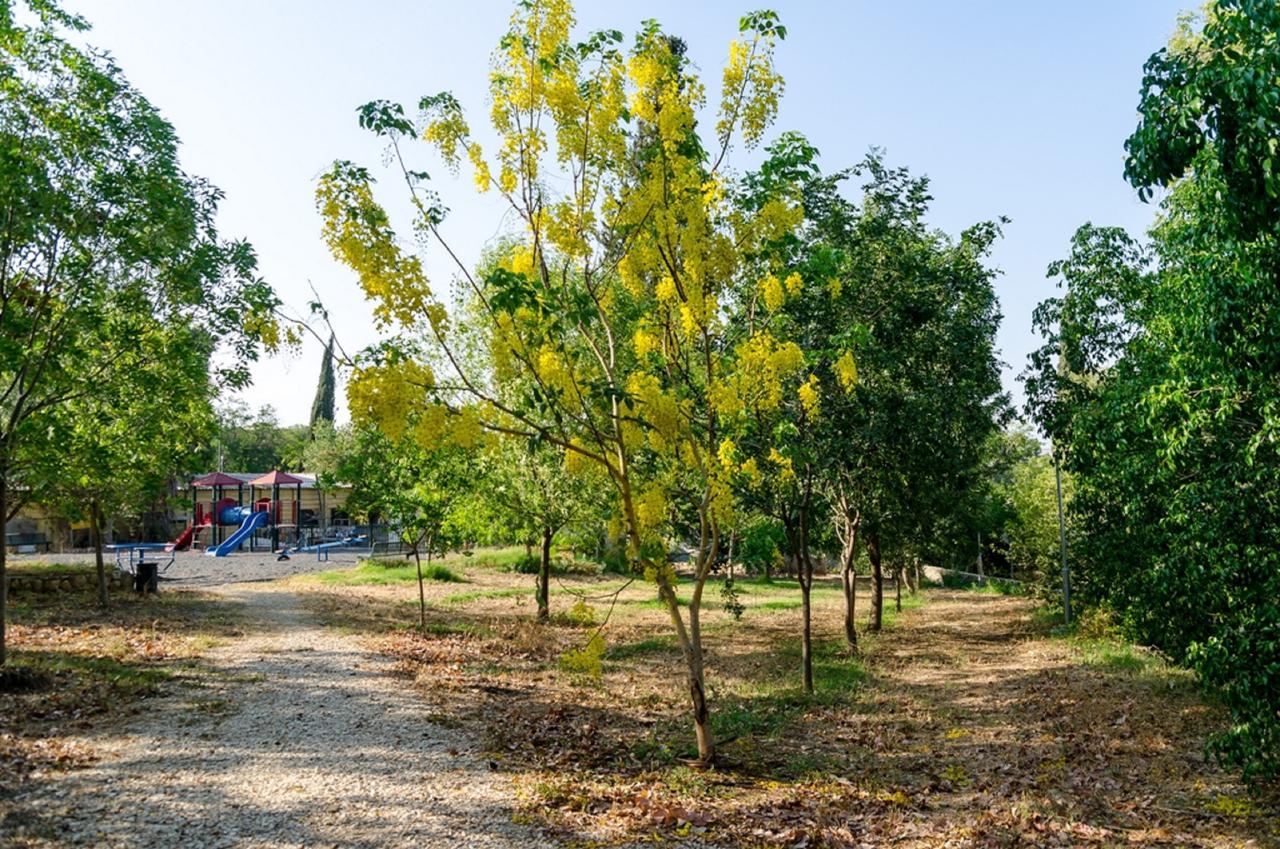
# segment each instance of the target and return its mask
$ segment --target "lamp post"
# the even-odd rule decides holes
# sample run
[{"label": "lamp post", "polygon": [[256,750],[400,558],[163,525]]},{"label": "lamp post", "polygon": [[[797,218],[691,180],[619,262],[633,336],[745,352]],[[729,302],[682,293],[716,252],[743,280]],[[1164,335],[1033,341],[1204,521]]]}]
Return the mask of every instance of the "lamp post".
[{"label": "lamp post", "polygon": [[1062,489],[1062,483],[1061,470],[1057,452],[1053,451],[1055,475],[1060,547],[1062,587],[1063,587],[1064,619],[1066,626],[1071,624],[1070,576],[1067,555],[1067,543],[1065,531],[1065,522]]}]

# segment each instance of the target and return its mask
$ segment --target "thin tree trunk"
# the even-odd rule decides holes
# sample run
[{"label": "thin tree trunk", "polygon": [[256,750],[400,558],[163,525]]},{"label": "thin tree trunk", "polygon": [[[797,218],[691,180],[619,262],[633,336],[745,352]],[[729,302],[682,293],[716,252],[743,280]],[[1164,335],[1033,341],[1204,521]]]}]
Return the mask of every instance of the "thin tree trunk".
[{"label": "thin tree trunk", "polygon": [[813,574],[812,562],[806,554],[801,556],[801,566],[802,576],[800,582],[802,598],[802,652],[803,684],[805,693],[812,695],[814,690],[812,658],[812,627],[811,593]]},{"label": "thin tree trunk", "polygon": [[90,506],[91,533],[95,556],[95,560],[98,588],[98,601],[101,608],[106,608],[109,604],[108,584],[103,554],[102,523],[101,511],[98,501],[92,500]]},{"label": "thin tree trunk", "polygon": [[[426,608],[424,578],[420,552],[421,538],[413,549],[417,574],[420,608],[420,628],[424,633],[426,629]],[[429,568],[431,559],[431,538],[427,537],[427,560]]]},{"label": "thin tree trunk", "polygon": [[878,632],[882,629],[883,617],[883,573],[881,559],[880,539],[878,533],[867,533],[866,538],[867,550],[872,569],[872,608],[869,629],[874,632]]},{"label": "thin tree trunk", "polygon": [[[8,587],[7,582],[6,562],[7,548],[4,544],[3,534],[0,533],[0,666],[4,665],[7,657],[6,648],[7,596]],[[5,469],[0,468],[0,532],[7,526],[8,511],[7,496],[7,475]]]},{"label": "thin tree trunk", "polygon": [[902,609],[902,594],[901,590],[904,568],[901,564],[895,567],[894,578],[896,598],[895,599],[896,611],[900,613]]},{"label": "thin tree trunk", "polygon": [[853,567],[854,556],[850,544],[842,554],[841,578],[844,602],[844,631],[847,648],[850,654],[858,654],[858,647],[855,619],[856,603],[856,581],[857,577]]},{"label": "thin tree trunk", "polygon": [[908,587],[911,595],[914,596],[917,594],[919,587],[919,557],[913,557],[912,569],[907,570]]},{"label": "thin tree trunk", "polygon": [[536,597],[538,609],[537,617],[539,622],[547,622],[549,618],[549,581],[551,565],[551,546],[553,534],[551,527],[543,527],[542,532],[542,539],[541,554],[536,593]]},{"label": "thin tree trunk", "polygon": [[[666,604],[686,660],[686,681],[689,689],[699,763],[709,766],[714,756],[715,749],[709,725],[709,711],[706,694],[702,647],[699,630],[692,627],[686,630],[680,610],[675,588],[665,575],[660,575],[658,582],[659,595]],[[690,613],[692,626],[696,613],[691,600]]]},{"label": "thin tree trunk", "polygon": [[847,650],[852,655],[856,655],[858,651],[855,614],[856,610],[856,584],[857,576],[854,567],[858,540],[859,518],[855,513],[851,515],[842,498],[836,526],[837,534],[841,541],[841,577],[844,606],[844,631]]}]

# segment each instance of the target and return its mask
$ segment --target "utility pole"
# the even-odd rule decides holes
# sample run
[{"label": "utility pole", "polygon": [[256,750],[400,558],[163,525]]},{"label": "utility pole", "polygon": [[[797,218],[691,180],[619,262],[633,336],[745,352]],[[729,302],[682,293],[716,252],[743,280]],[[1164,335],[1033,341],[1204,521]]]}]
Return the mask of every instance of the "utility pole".
[{"label": "utility pole", "polygon": [[1064,613],[1065,624],[1070,625],[1071,620],[1070,576],[1067,555],[1067,542],[1065,532],[1065,523],[1063,502],[1061,470],[1056,450],[1053,455],[1054,459],[1060,544],[1062,585],[1063,589]]}]

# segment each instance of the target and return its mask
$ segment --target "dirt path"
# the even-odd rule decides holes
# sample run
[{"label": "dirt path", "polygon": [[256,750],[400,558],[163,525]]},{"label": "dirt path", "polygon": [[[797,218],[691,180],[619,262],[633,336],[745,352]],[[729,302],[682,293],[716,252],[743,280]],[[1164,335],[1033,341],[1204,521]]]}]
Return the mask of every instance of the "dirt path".
[{"label": "dirt path", "polygon": [[26,801],[41,816],[51,845],[183,849],[330,847],[532,847],[553,845],[532,831],[511,822],[511,788],[469,749],[469,741],[457,732],[428,723],[411,689],[391,675],[391,662],[358,647],[355,638],[320,628],[290,592],[242,586],[224,589],[225,595],[244,604],[248,635],[209,653],[208,662],[219,671],[217,692],[200,694],[193,706],[190,692],[158,703],[147,717],[116,735],[91,742],[102,753],[99,763],[37,787]]},{"label": "dirt path", "polygon": [[884,736],[876,768],[884,782],[918,788],[931,804],[895,828],[895,842],[905,846],[1012,846],[1066,844],[1223,847],[1277,845],[1280,833],[1235,777],[1214,767],[1204,756],[1204,739],[1221,721],[1185,675],[1153,665],[1134,665],[1132,656],[1087,662],[1071,644],[1039,635],[1031,625],[1029,600],[971,593],[937,591],[923,608],[909,614],[901,626],[883,635],[873,654],[872,708]]}]

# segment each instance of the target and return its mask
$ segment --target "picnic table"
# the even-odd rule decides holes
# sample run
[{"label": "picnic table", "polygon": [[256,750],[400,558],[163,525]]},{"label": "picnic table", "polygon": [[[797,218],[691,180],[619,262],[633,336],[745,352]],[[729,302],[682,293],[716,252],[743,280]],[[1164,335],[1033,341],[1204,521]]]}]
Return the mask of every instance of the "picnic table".
[{"label": "picnic table", "polygon": [[50,548],[50,542],[44,533],[5,533],[4,546],[16,553],[33,553],[40,549],[47,553]]}]

